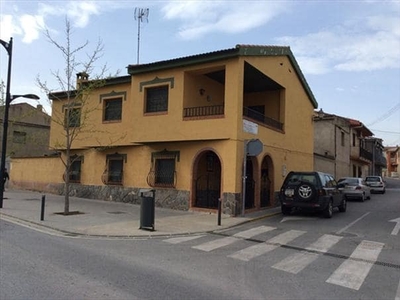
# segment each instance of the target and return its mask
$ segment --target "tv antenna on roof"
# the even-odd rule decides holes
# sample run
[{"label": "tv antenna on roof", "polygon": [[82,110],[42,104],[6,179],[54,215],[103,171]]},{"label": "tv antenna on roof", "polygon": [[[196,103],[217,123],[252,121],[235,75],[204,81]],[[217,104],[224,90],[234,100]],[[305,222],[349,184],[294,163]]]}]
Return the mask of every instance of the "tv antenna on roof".
[{"label": "tv antenna on roof", "polygon": [[135,14],[134,12],[135,18],[136,21],[137,19],[138,23],[138,37],[137,54],[137,64],[139,64],[139,57],[140,39],[140,23],[145,21],[148,22],[149,8],[137,8],[139,7],[135,8]]}]

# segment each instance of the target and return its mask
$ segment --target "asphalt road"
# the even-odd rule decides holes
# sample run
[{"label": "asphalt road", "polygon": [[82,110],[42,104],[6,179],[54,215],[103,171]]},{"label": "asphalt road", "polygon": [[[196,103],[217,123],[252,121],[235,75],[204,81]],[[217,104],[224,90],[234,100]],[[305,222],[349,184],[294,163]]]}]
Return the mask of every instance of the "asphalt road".
[{"label": "asphalt road", "polygon": [[58,237],[0,220],[0,299],[205,299],[387,299],[394,300],[400,297],[400,233],[396,233],[397,222],[391,221],[400,218],[400,181],[395,181],[393,185],[388,182],[388,189],[385,195],[372,194],[372,199],[362,203],[354,201],[349,202],[347,213],[335,212],[332,219],[326,219],[314,214],[279,215],[212,234],[196,235],[158,239],[114,240]]}]

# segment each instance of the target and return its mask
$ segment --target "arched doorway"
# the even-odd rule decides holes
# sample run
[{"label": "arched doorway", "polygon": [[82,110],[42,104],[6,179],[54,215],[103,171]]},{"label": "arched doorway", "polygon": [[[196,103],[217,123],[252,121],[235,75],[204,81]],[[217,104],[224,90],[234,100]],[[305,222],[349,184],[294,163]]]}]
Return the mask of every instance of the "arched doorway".
[{"label": "arched doorway", "polygon": [[273,192],[274,194],[273,187],[273,173],[274,175],[272,160],[270,156],[265,156],[263,159],[261,166],[260,190],[260,207],[267,207],[273,205]]},{"label": "arched doorway", "polygon": [[218,156],[212,151],[205,151],[200,154],[195,163],[194,170],[194,188],[193,192],[194,198],[194,203],[193,201],[195,207],[203,208],[218,209],[218,199],[220,198],[221,188],[221,164]]},{"label": "arched doorway", "polygon": [[245,185],[246,183],[245,202],[245,209],[250,209],[255,207],[255,185],[254,174],[253,161],[251,157],[247,157],[246,166],[246,178]]}]

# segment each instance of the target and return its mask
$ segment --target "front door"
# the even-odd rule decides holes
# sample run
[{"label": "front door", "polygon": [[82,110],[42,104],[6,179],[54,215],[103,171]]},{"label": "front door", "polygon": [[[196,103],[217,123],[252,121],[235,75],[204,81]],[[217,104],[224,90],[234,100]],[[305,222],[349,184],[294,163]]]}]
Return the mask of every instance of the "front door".
[{"label": "front door", "polygon": [[245,203],[245,209],[249,209],[254,207],[255,205],[255,181],[253,175],[253,165],[252,161],[250,157],[247,158],[246,167],[246,182]]},{"label": "front door", "polygon": [[221,188],[220,190],[221,182],[221,165],[218,156],[214,152],[210,151],[205,151],[201,156],[198,161],[197,168],[197,176],[195,182],[195,198],[194,205],[195,207],[217,209],[218,207],[218,199],[220,198]]},{"label": "front door", "polygon": [[272,206],[274,205],[273,192],[273,167],[272,160],[270,156],[265,156],[262,162],[261,167],[260,190],[260,207],[265,207]]}]

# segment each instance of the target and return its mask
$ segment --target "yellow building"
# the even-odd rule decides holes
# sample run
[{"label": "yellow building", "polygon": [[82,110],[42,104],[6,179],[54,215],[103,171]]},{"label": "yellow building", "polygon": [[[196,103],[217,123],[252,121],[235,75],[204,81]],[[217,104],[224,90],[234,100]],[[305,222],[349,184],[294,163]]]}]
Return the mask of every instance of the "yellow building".
[{"label": "yellow building", "polygon": [[[234,48],[152,63],[127,66],[129,76],[108,79],[88,94],[87,99],[72,107],[71,100],[77,93],[60,92],[50,95],[53,102],[53,121],[51,125],[50,147],[59,150],[62,158],[66,156],[65,129],[79,129],[78,134],[73,141],[69,155],[74,158],[70,175],[73,195],[90,198],[137,203],[139,188],[155,188],[156,206],[187,210],[216,210],[220,198],[223,212],[233,215],[241,214],[244,202],[246,212],[278,204],[274,196],[279,189],[286,174],[291,170],[313,170],[313,112],[317,103],[289,47],[238,45]],[[13,185],[26,188],[62,192],[63,172],[54,158],[39,158],[35,161],[13,160]],[[77,90],[90,84],[87,74],[78,74]],[[69,127],[55,120],[70,120]],[[66,110],[70,112],[69,119],[65,115]]]}]

